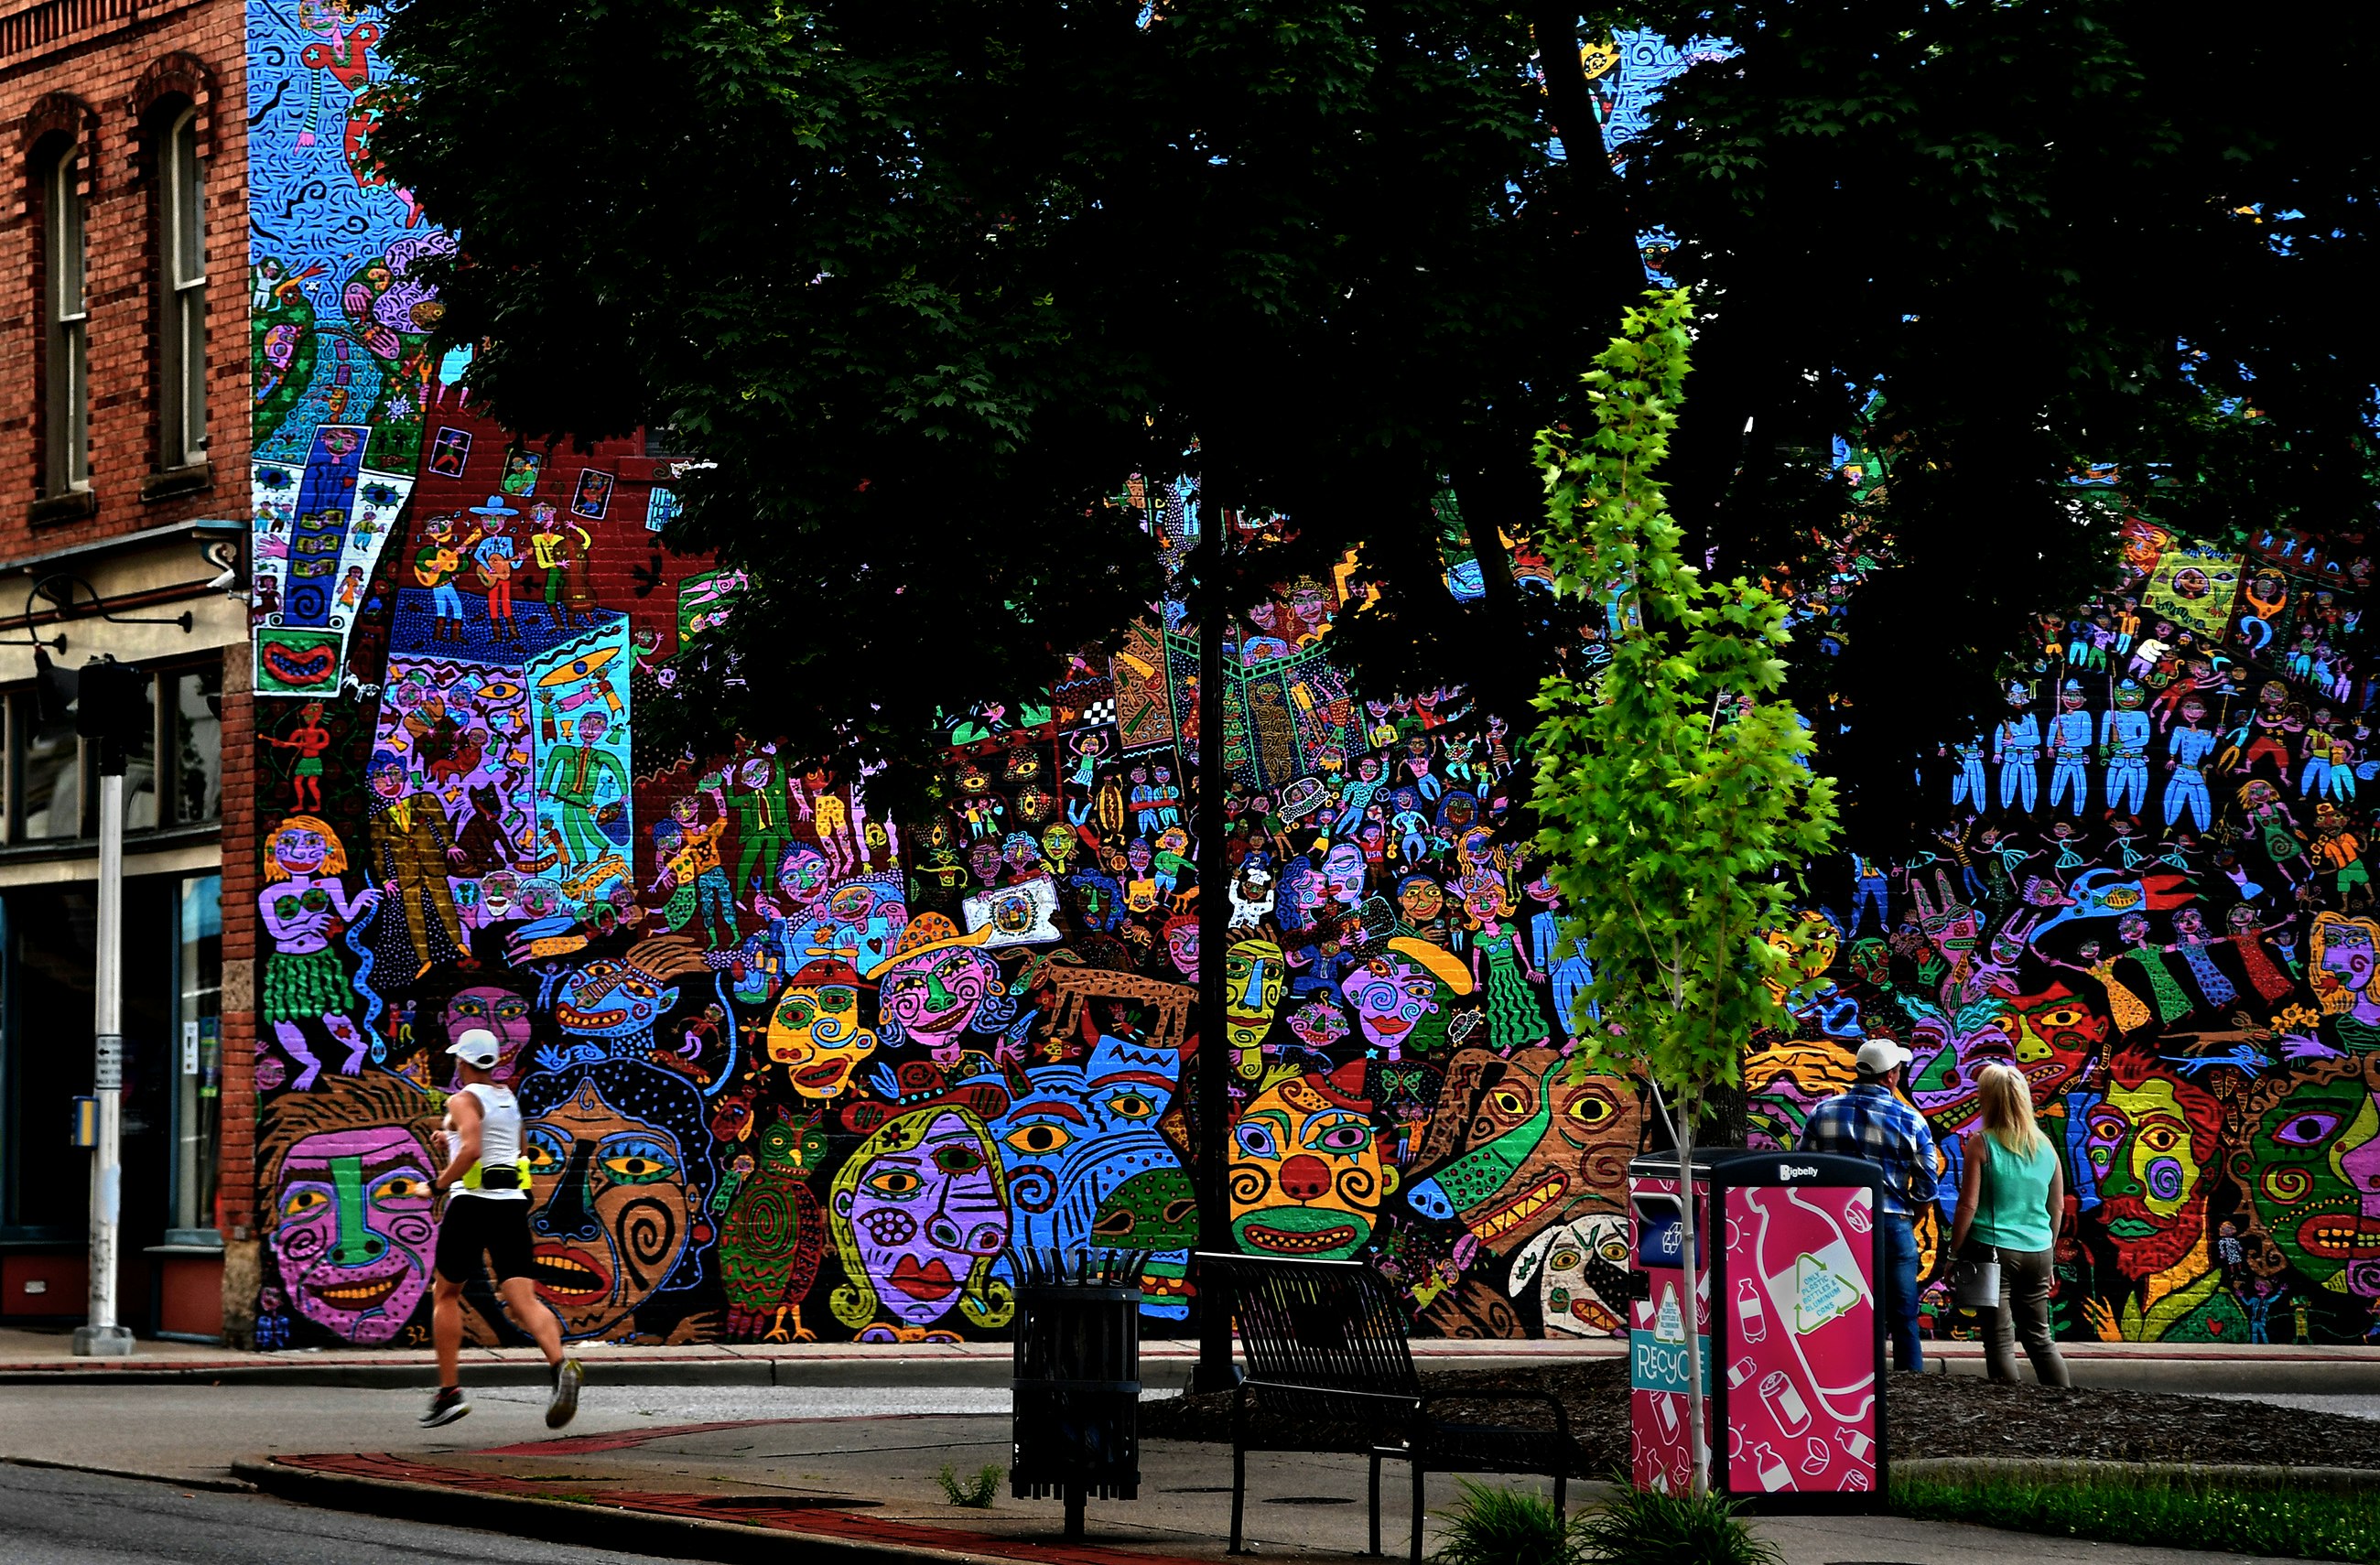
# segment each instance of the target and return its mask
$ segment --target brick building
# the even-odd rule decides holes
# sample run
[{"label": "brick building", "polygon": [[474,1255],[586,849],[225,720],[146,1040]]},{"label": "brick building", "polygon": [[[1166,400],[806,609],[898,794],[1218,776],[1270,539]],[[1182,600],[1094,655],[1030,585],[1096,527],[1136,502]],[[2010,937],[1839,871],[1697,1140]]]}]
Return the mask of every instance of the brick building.
[{"label": "brick building", "polygon": [[247,224],[244,14],[222,0],[43,0],[0,13],[0,134],[8,162],[0,210],[0,687],[6,688],[5,805],[0,829],[0,1321],[79,1316],[86,1290],[87,1156],[67,1146],[68,1100],[91,1088],[96,758],[67,722],[44,722],[31,694],[36,641],[66,669],[104,654],[151,669],[155,731],[127,772],[125,948],[127,1045],[122,1317],[140,1332],[218,1335],[225,1244],[247,1236],[246,1195],[216,1181],[217,1159],[245,1164],[253,1105],[224,1077],[252,1023],[240,959],[254,937],[238,906],[255,860],[246,773],[220,760],[246,747],[247,613],[217,583],[237,565],[246,529],[249,356],[239,315]]}]

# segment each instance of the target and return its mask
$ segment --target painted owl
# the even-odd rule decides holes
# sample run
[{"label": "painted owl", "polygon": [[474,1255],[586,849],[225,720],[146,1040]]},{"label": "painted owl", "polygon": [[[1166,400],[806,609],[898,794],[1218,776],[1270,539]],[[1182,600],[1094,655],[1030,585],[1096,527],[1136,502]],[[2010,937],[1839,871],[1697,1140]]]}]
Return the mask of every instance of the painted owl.
[{"label": "painted owl", "polygon": [[802,1326],[799,1311],[817,1272],[827,1236],[822,1207],[806,1181],[821,1166],[829,1145],[817,1113],[799,1118],[780,1106],[775,1120],[761,1133],[754,1168],[736,1192],[722,1226],[718,1253],[728,1304],[727,1335],[736,1340],[813,1341],[816,1335]]}]

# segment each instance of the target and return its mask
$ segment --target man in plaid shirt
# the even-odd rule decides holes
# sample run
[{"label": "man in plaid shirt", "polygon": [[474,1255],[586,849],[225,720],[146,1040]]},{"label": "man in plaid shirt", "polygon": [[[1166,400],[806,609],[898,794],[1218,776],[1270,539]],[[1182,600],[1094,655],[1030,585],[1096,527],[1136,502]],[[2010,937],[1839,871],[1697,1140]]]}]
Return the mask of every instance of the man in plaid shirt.
[{"label": "man in plaid shirt", "polygon": [[1889,1303],[1888,1324],[1896,1369],[1915,1372],[1925,1367],[1917,1328],[1919,1254],[1912,1225],[1917,1214],[1937,1196],[1937,1150],[1923,1115],[1899,1095],[1910,1052],[1889,1038],[1876,1037],[1865,1041],[1857,1052],[1857,1080],[1852,1088],[1817,1105],[1810,1114],[1796,1149],[1867,1159],[1882,1169],[1882,1207],[1878,1222]]}]

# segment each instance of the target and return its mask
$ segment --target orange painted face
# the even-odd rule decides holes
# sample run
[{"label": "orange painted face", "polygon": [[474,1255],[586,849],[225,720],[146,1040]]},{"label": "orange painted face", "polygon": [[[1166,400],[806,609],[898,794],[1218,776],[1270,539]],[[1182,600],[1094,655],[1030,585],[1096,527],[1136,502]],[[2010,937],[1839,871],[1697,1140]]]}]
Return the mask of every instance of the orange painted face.
[{"label": "orange painted face", "polygon": [[1368,1098],[1362,1097],[1362,1065],[1354,1065],[1327,1077],[1314,1072],[1289,1077],[1260,1092],[1246,1104],[1234,1127],[1227,1173],[1233,1239],[1245,1253],[1320,1258],[1347,1258],[1368,1238],[1377,1222],[1380,1199],[1395,1187],[1396,1171],[1382,1163]]}]

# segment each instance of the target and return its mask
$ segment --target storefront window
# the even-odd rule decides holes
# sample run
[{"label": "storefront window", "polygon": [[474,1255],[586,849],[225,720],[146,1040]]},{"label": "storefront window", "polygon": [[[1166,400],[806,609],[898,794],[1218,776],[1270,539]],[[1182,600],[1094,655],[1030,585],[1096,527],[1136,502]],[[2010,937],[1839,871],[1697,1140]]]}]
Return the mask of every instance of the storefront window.
[{"label": "storefront window", "polygon": [[124,828],[128,831],[150,830],[159,825],[159,807],[156,723],[153,720],[156,680],[149,680],[146,692],[152,720],[146,726],[144,737],[127,745],[124,781]]},{"label": "storefront window", "polygon": [[174,1228],[185,1231],[215,1230],[215,1178],[220,1124],[222,931],[219,875],[186,878],[179,884],[178,1062],[175,1119],[176,1157]]},{"label": "storefront window", "polygon": [[219,666],[173,674],[167,743],[174,760],[174,823],[187,825],[215,821],[220,815],[221,778],[221,725],[215,710],[221,696],[222,677]]},{"label": "storefront window", "polygon": [[71,713],[55,723],[42,724],[30,692],[19,694],[12,703],[10,729],[19,753],[20,840],[35,842],[75,837],[81,835],[81,749]]}]

